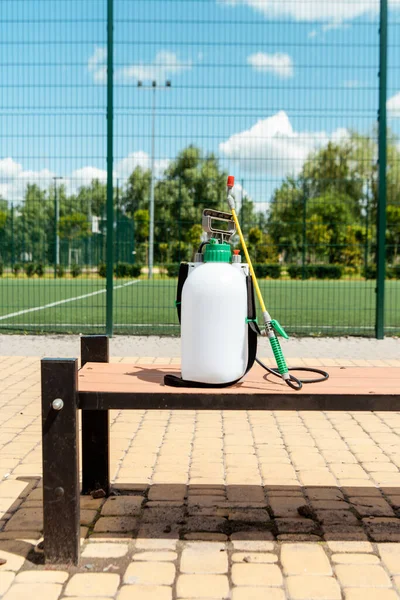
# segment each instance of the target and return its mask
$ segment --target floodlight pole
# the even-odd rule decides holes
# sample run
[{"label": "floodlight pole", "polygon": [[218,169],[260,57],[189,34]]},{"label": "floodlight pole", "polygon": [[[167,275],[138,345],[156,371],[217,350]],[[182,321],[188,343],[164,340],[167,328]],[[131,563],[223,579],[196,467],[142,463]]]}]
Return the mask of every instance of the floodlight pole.
[{"label": "floodlight pole", "polygon": [[[149,241],[148,264],[148,279],[152,279],[153,275],[154,259],[154,218],[155,212],[154,201],[155,179],[155,131],[156,109],[156,99],[157,81],[153,80],[151,86],[153,95],[152,100],[152,114],[151,137],[151,164],[150,187],[149,214]],[[136,85],[140,88],[144,87],[145,88],[150,86],[143,85],[143,81],[138,81]],[[167,88],[171,87],[171,83],[168,79],[163,87]],[[163,89],[161,86],[157,89]]]},{"label": "floodlight pole", "polygon": [[59,264],[60,259],[59,236],[58,230],[59,218],[59,207],[58,196],[57,181],[63,179],[62,177],[53,176],[54,184],[54,191],[55,195],[54,202],[54,212],[55,216],[54,221],[54,234],[55,238],[54,261],[54,278],[58,277],[57,276],[57,267]]}]

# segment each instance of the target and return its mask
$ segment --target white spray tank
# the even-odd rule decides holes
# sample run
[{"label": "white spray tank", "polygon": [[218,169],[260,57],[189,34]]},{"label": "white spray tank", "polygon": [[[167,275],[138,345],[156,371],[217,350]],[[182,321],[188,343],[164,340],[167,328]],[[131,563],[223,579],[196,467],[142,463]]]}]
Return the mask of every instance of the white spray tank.
[{"label": "white spray tank", "polygon": [[[196,254],[196,262],[189,264],[189,272],[182,291],[181,310],[181,368],[183,380],[212,384],[224,384],[238,380],[245,374],[248,361],[247,289],[246,285],[247,265],[240,265],[240,256],[236,253],[232,255],[231,246],[226,240],[236,231],[229,214],[206,209],[203,216],[203,227],[208,232],[209,238],[203,255]],[[211,226],[211,219],[224,220],[229,221],[229,231],[217,230]]]}]

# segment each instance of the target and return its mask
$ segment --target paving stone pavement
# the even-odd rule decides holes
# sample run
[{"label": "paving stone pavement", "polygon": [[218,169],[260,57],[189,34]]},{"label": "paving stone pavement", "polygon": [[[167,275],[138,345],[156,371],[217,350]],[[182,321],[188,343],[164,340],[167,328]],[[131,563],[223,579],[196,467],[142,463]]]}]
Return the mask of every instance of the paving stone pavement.
[{"label": "paving stone pavement", "polygon": [[[400,413],[369,412],[223,411],[111,411],[111,468],[114,492],[108,499],[81,498],[81,529],[82,557],[79,567],[68,568],[45,566],[39,547],[42,525],[39,358],[34,357],[0,356],[0,596],[4,600],[86,600],[190,600],[220,599],[241,600],[400,600]],[[296,357],[296,363],[321,365],[400,366],[400,359],[390,354],[380,358]],[[118,362],[168,363],[168,358],[139,357],[112,360]]]},{"label": "paving stone pavement", "polygon": [[[313,337],[292,337],[288,340],[282,340],[282,345],[285,355],[294,366],[295,357],[306,358],[311,357],[316,358],[365,359],[384,359],[388,357],[395,359],[400,359],[400,337],[387,337],[383,340],[357,337],[344,337],[340,338],[328,337],[321,338]],[[80,351],[80,337],[76,335],[10,335],[0,334],[0,355],[19,356],[23,347],[25,356],[78,356]],[[176,357],[180,355],[180,337],[136,336],[129,336],[117,335],[110,340],[110,346],[111,354],[117,356],[166,357]],[[267,339],[259,338],[259,353],[271,356],[269,345]]]}]

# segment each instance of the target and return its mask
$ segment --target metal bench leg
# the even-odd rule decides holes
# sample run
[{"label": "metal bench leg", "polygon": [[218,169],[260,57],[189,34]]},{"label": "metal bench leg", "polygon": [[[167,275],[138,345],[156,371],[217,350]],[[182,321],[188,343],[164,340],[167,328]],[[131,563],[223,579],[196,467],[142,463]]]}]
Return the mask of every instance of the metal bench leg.
[{"label": "metal bench leg", "polygon": [[79,471],[79,445],[77,410],[77,359],[42,359],[41,364],[42,398],[42,442],[43,464],[43,520],[45,561],[51,563],[77,564],[79,559],[80,541]]},{"label": "metal bench leg", "polygon": [[[105,410],[99,411],[82,411],[82,494],[90,494],[93,490],[103,489],[108,496],[109,492],[109,411]],[[88,362],[109,362],[109,343],[108,336],[83,336],[81,339],[81,358],[82,366]]]}]

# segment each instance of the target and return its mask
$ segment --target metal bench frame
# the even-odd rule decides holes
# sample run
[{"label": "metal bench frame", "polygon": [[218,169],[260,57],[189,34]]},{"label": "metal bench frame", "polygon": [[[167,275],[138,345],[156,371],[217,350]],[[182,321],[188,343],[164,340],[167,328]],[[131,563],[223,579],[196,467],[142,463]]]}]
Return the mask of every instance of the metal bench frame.
[{"label": "metal bench frame", "polygon": [[[78,359],[49,359],[45,358],[41,363],[42,400],[43,487],[44,541],[45,560],[50,563],[77,564],[80,556],[80,493],[87,494],[102,488],[107,496],[110,490],[109,467],[109,409],[224,410],[342,410],[384,411],[398,410],[400,395],[377,394],[370,396],[364,394],[325,396],[323,390],[298,396],[291,390],[284,394],[265,393],[259,394],[240,393],[236,394],[226,394],[212,390],[198,394],[195,389],[183,395],[181,391],[165,394],[162,390],[158,393],[78,392]],[[109,363],[109,339],[105,336],[86,336],[81,338],[81,360],[82,366],[89,362]],[[79,447],[78,410],[82,410],[82,489],[79,485]]]}]

